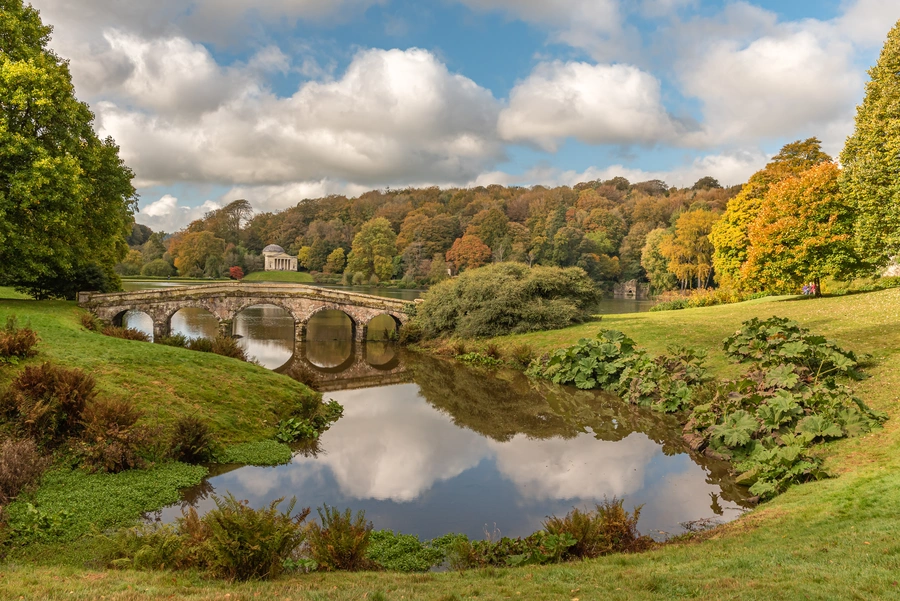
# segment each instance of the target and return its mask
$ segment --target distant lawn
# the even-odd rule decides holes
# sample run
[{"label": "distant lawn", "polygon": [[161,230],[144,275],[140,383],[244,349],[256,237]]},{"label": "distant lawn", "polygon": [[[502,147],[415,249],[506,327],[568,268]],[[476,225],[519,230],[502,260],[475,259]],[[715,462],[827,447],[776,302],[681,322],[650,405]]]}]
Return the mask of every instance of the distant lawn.
[{"label": "distant lawn", "polygon": [[0,299],[7,299],[18,300],[31,299],[28,295],[18,292],[11,287],[6,287],[0,286]]},{"label": "distant lawn", "polygon": [[254,282],[269,282],[292,283],[314,283],[314,280],[310,274],[306,272],[262,271],[253,272],[244,277],[243,281]]}]

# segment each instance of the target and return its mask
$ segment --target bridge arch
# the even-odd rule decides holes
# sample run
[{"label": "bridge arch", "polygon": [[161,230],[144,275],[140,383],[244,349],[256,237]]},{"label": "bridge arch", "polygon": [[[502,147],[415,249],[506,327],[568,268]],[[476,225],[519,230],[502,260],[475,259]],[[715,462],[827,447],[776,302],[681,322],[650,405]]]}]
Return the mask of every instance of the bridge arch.
[{"label": "bridge arch", "polygon": [[365,332],[365,322],[360,323],[359,317],[351,310],[349,308],[337,307],[329,305],[324,305],[313,310],[302,324],[303,330],[306,337],[308,337],[310,324],[317,316],[321,318],[326,316],[322,315],[327,312],[334,312],[341,313],[349,319],[351,327],[351,335],[350,340],[360,340],[360,331]]},{"label": "bridge arch", "polygon": [[370,318],[366,323],[367,335],[367,339],[376,340],[388,340],[395,339],[399,332],[399,330],[403,323],[398,317],[389,312],[383,312]]}]

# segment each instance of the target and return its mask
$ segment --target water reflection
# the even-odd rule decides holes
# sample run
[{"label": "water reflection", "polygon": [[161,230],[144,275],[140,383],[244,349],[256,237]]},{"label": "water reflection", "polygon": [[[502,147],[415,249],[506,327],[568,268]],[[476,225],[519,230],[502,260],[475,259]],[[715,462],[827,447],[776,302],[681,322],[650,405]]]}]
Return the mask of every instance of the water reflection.
[{"label": "water reflection", "polygon": [[291,360],[294,351],[295,326],[293,316],[282,308],[272,305],[260,305],[247,308],[236,315],[232,323],[233,332],[248,355],[265,367],[275,369],[283,366]]},{"label": "water reflection", "polygon": [[[281,496],[297,496],[299,507],[327,504],[364,510],[377,528],[390,528],[430,538],[453,530],[479,538],[496,527],[503,535],[524,535],[536,530],[547,515],[563,515],[574,506],[587,506],[613,495],[625,498],[626,506],[644,504],[640,526],[645,531],[678,532],[680,522],[718,516],[728,520],[738,515],[748,493],[729,480],[727,466],[690,454],[680,438],[676,420],[625,404],[609,396],[533,382],[516,372],[485,373],[440,360],[401,352],[387,345],[378,351],[398,362],[414,382],[327,393],[345,406],[344,417],[321,437],[318,452],[296,457],[289,465],[272,468],[245,467],[214,476],[208,482],[218,494],[229,491],[259,507]],[[194,497],[201,512],[212,507],[210,499]],[[166,521],[180,514],[176,507],[161,513]]]},{"label": "water reflection", "polygon": [[186,307],[179,310],[171,317],[170,324],[170,332],[173,334],[182,334],[189,338],[215,338],[219,331],[219,323],[217,317],[207,310],[202,308],[190,307]]}]

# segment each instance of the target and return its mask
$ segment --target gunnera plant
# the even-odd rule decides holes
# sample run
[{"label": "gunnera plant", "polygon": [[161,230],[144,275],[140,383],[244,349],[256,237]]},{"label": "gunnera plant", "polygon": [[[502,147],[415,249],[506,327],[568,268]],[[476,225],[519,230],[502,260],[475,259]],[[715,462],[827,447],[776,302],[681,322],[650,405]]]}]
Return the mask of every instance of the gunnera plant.
[{"label": "gunnera plant", "polygon": [[80,369],[67,369],[47,362],[39,366],[27,366],[11,384],[0,399],[0,409],[23,435],[33,439],[41,445],[54,445],[67,436],[79,433],[82,428],[81,417],[85,407],[96,395],[94,378]]},{"label": "gunnera plant", "polygon": [[311,522],[308,526],[307,548],[310,555],[323,569],[353,571],[369,568],[373,565],[367,554],[372,528],[372,523],[365,520],[365,511],[359,511],[354,517],[349,508],[342,512],[325,504],[322,508],[317,509],[321,523]]}]

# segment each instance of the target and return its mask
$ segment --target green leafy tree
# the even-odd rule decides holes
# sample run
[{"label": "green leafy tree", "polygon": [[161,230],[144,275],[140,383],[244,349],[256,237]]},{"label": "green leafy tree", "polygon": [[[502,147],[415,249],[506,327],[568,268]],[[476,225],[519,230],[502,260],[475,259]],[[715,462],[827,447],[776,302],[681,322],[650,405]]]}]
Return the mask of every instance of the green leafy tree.
[{"label": "green leafy tree", "polygon": [[362,273],[366,278],[374,274],[381,280],[389,280],[393,274],[394,269],[393,258],[396,253],[396,236],[387,218],[379,217],[367,221],[353,240],[351,251],[348,258],[347,269],[353,273]]},{"label": "green leafy tree", "polygon": [[338,247],[328,255],[324,268],[325,273],[333,273],[337,274],[342,273],[346,264],[346,258],[344,248]]},{"label": "green leafy tree", "polygon": [[652,289],[657,293],[674,288],[677,283],[675,275],[669,271],[668,261],[661,251],[660,247],[666,237],[672,235],[664,228],[658,228],[648,233],[641,257],[641,264],[646,273]]},{"label": "green leafy tree", "polygon": [[118,288],[119,282],[113,268],[127,253],[126,239],[131,233],[137,195],[131,183],[133,174],[121,161],[113,139],[100,140],[92,128],[93,115],[85,104],[76,100],[67,63],[47,48],[52,28],[42,24],[38,12],[20,0],[0,0],[0,264],[4,265],[0,283],[11,284],[39,298],[54,296],[72,297],[78,289]]},{"label": "green leafy tree", "polygon": [[892,257],[900,256],[900,149],[900,36],[900,20],[890,32],[877,63],[869,72],[870,77],[863,102],[857,109],[854,132],[848,139],[840,157],[843,168],[841,186],[844,197],[857,211],[855,237],[858,253],[875,266],[885,266]]},{"label": "green leafy tree", "polygon": [[817,164],[832,161],[831,157],[821,150],[821,142],[816,138],[810,138],[804,141],[798,141],[785,145],[777,155],[761,170],[755,173],[737,196],[729,201],[726,211],[711,233],[710,238],[715,248],[713,261],[717,279],[723,287],[742,289],[741,276],[741,269],[747,258],[749,226],[758,214],[765,195],[773,184],[799,174]]},{"label": "green leafy tree", "polygon": [[771,187],[766,196],[760,212],[748,230],[749,247],[747,260],[742,271],[743,278],[754,288],[778,292],[796,292],[804,283],[815,282],[818,294],[820,278],[828,276],[843,276],[858,265],[852,241],[854,214],[841,195],[839,187],[840,169],[833,163],[821,163],[796,177],[785,180]]}]

